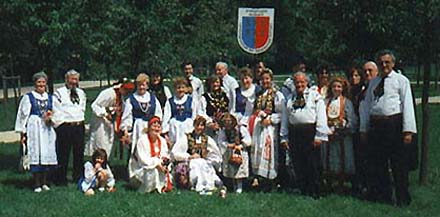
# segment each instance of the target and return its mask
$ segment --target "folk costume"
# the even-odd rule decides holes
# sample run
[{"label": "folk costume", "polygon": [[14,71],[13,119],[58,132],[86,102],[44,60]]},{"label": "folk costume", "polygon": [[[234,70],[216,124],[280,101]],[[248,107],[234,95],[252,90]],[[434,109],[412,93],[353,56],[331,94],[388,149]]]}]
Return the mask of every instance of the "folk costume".
[{"label": "folk costume", "polygon": [[[198,135],[193,132],[186,134],[186,139],[178,140],[171,151],[173,160],[178,164],[175,168],[176,180],[179,185],[179,180],[186,179],[189,186],[182,186],[186,184],[181,184],[182,187],[187,187],[198,192],[211,191],[215,190],[218,186],[223,184],[215,172],[220,168],[222,161],[221,153],[215,141],[210,137],[204,133],[200,135]],[[190,159],[190,156],[196,153],[200,156],[200,158]]]},{"label": "folk costume", "polygon": [[20,102],[15,123],[15,130],[16,132],[25,134],[27,138],[27,142],[26,146],[27,152],[30,158],[30,169],[32,173],[43,172],[53,169],[58,164],[56,150],[56,134],[52,125],[43,121],[43,116],[45,112],[52,112],[53,108],[53,96],[45,92],[41,94],[35,91],[31,91],[23,96]]},{"label": "folk costume", "polygon": [[[249,125],[250,133],[252,137],[253,144],[251,152],[251,156],[252,170],[253,174],[269,179],[274,179],[277,177],[278,159],[279,133],[279,125],[281,122],[281,115],[285,102],[282,93],[273,88],[262,90],[255,100],[254,113],[250,118]],[[263,126],[261,122],[265,119],[268,119],[273,123],[268,126]]]},{"label": "folk costume", "polygon": [[129,96],[125,103],[124,111],[122,117],[121,130],[132,131],[131,135],[131,139],[132,147],[130,153],[134,154],[133,153],[135,144],[137,144],[141,134],[144,129],[148,128],[148,122],[154,115],[162,119],[162,110],[158,99],[152,93],[146,92],[145,94],[141,95],[134,93]]},{"label": "folk costume", "polygon": [[[240,179],[249,177],[249,154],[246,147],[250,147],[252,142],[251,137],[246,127],[237,125],[239,126],[230,130],[222,128],[219,132],[218,141],[219,146],[223,157],[222,171],[224,177],[235,179]],[[242,161],[238,166],[236,163],[231,162],[231,156],[235,154],[241,155]],[[232,148],[227,148],[228,144],[234,144],[240,147],[242,151]]]},{"label": "folk costume", "polygon": [[302,95],[298,93],[295,97],[288,100],[282,116],[281,130],[280,134],[283,142],[288,142],[291,159],[293,159],[294,169],[296,177],[296,181],[303,194],[315,196],[319,193],[320,175],[321,162],[320,159],[320,147],[314,147],[314,140],[329,141],[327,136],[330,132],[327,124],[327,120],[324,101],[321,95],[315,90],[307,87]]},{"label": "folk costume", "polygon": [[329,137],[329,141],[321,145],[322,160],[324,172],[324,175],[334,176],[341,180],[345,180],[355,174],[354,150],[352,137],[357,125],[357,119],[351,101],[344,96],[339,96],[339,97],[325,100],[328,122],[328,126],[333,133]]},{"label": "folk costume", "polygon": [[124,105],[123,97],[119,91],[120,85],[112,87],[108,88],[102,91],[91,105],[92,110],[93,114],[90,123],[90,139],[88,144],[86,144],[85,153],[86,156],[91,156],[96,149],[100,148],[104,149],[109,156],[111,155],[115,135],[115,131],[119,131],[119,123],[116,117],[121,115]]},{"label": "folk costume", "polygon": [[249,118],[252,115],[255,101],[256,97],[256,93],[260,91],[260,87],[253,84],[251,84],[251,85],[248,89],[244,89],[243,87],[238,88],[233,91],[233,95],[231,103],[231,114],[233,114],[236,118],[238,123],[242,125],[248,126]]},{"label": "folk costume", "polygon": [[129,176],[132,183],[138,183],[138,191],[142,193],[148,193],[155,190],[160,193],[172,189],[171,176],[169,172],[164,173],[155,168],[160,164],[166,166],[167,159],[171,159],[169,157],[168,147],[165,138],[159,137],[154,144],[147,133],[142,132],[132,154],[129,161]]},{"label": "folk costume", "polygon": [[73,147],[73,179],[76,184],[83,172],[85,136],[85,128],[84,124],[86,105],[86,95],[84,91],[78,87],[69,89],[66,85],[57,89],[54,94],[57,100],[54,100],[54,111],[55,109],[53,120],[55,124],[57,136],[57,155],[60,166],[55,177],[54,183],[63,185],[67,184],[67,172],[70,152]]},{"label": "folk costume", "polygon": [[101,170],[95,171],[95,169],[93,163],[88,161],[84,165],[84,176],[80,179],[78,187],[83,192],[85,192],[90,189],[94,189],[101,186],[98,186],[98,178],[97,173],[101,171],[104,171],[107,175],[107,179],[105,184],[106,185],[101,187],[113,188],[115,184],[115,179],[113,174],[108,164],[104,167],[99,169]]},{"label": "folk costume", "polygon": [[202,80],[201,80],[197,77],[193,76],[195,75],[191,75],[188,77],[187,78],[188,83],[191,87],[191,93],[190,93],[193,98],[199,100],[202,96],[204,93],[204,89]]},{"label": "folk costume", "polygon": [[186,139],[186,133],[192,132],[193,128],[193,121],[197,114],[199,109],[198,100],[196,100],[192,97],[186,94],[179,98],[175,96],[168,100],[165,105],[164,112],[164,118],[162,124],[162,133],[168,133],[172,145],[177,141]]}]

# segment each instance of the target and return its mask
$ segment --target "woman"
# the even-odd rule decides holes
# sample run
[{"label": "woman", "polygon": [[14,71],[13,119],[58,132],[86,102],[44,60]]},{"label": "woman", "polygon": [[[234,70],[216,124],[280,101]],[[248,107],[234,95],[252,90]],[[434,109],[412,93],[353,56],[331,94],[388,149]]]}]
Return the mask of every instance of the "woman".
[{"label": "woman", "polygon": [[207,125],[209,129],[209,133],[212,137],[217,134],[215,133],[219,128],[219,122],[220,118],[223,113],[228,112],[229,100],[226,93],[222,89],[221,78],[215,75],[207,79],[206,84],[207,88],[207,92],[202,95],[200,102],[200,114],[204,116],[207,120]]},{"label": "woman", "polygon": [[[138,139],[144,129],[148,128],[148,122],[151,117],[155,116],[162,117],[162,110],[159,102],[157,98],[152,94],[147,91],[148,87],[149,77],[144,73],[140,73],[136,79],[136,83],[137,89],[135,93],[130,95],[126,101],[124,111],[122,115],[122,121],[120,129],[125,133],[122,140],[125,144],[129,144],[131,140],[132,147],[138,143]],[[129,133],[130,129],[132,131],[130,140]],[[133,148],[131,148],[131,153],[133,153]]]},{"label": "woman", "polygon": [[[367,185],[366,181],[367,179],[366,172],[367,168],[366,155],[367,155],[365,147],[361,144],[360,139],[359,126],[357,126],[353,135],[353,142],[355,158],[355,170],[356,174],[353,183],[353,187],[354,193],[360,195],[365,192]],[[366,75],[364,71],[358,67],[354,66],[349,69],[347,76],[350,82],[350,88],[349,95],[351,96],[351,100],[353,104],[353,108],[357,119],[359,120],[359,109],[361,102],[364,98],[366,93],[367,86],[366,79]]]},{"label": "woman", "polygon": [[317,91],[324,97],[322,98],[326,98],[326,95],[328,91],[330,78],[331,73],[330,75],[329,67],[327,65],[323,65],[317,68],[319,69],[316,71],[317,81],[317,87],[316,85]]},{"label": "woman", "polygon": [[110,158],[114,140],[114,132],[119,132],[124,104],[124,97],[131,93],[135,89],[134,81],[124,78],[112,87],[106,89],[102,91],[91,105],[92,111],[92,119],[90,122],[90,140],[85,149],[85,156],[91,156],[96,149],[103,148]]},{"label": "woman", "polygon": [[172,146],[176,141],[182,139],[186,139],[185,133],[190,133],[193,129],[193,120],[196,116],[198,112],[198,101],[193,99],[192,97],[186,94],[188,86],[187,80],[181,77],[177,77],[174,81],[175,96],[174,96],[166,102],[164,110],[163,133],[165,134],[169,141]]},{"label": "woman", "polygon": [[[278,159],[279,133],[279,125],[281,121],[282,110],[285,103],[282,93],[272,87],[273,75],[271,69],[264,69],[261,75],[262,92],[258,94],[255,101],[254,112],[249,122],[252,138],[254,145],[251,154],[252,170],[253,174],[268,180],[274,180],[277,176]],[[258,179],[254,180],[252,186],[258,186]]]},{"label": "woman", "polygon": [[165,138],[161,137],[161,125],[160,118],[156,116],[153,116],[148,123],[148,128],[140,136],[136,145],[134,145],[134,150],[129,162],[129,175],[131,183],[135,185],[140,193],[148,193],[156,190],[159,193],[171,191],[172,188],[171,177],[169,173],[169,161],[168,147]]},{"label": "woman", "polygon": [[240,124],[247,126],[248,124],[249,118],[253,111],[254,103],[256,97],[256,93],[260,90],[260,87],[253,84],[253,78],[252,71],[248,68],[241,68],[240,73],[241,87],[236,89],[233,93],[231,104],[231,108],[232,108],[231,112],[237,119]]},{"label": "woman", "polygon": [[348,93],[349,85],[347,80],[341,77],[335,77],[330,83],[330,89],[328,90],[327,97],[325,101],[327,110],[328,126],[332,132],[327,143],[323,143],[321,147],[324,171],[324,175],[327,176],[330,186],[333,180],[337,181],[341,188],[344,182],[351,179],[355,171],[352,137],[357,125],[357,119],[351,102],[348,97]]},{"label": "woman", "polygon": [[205,129],[207,121],[203,116],[197,116],[194,121],[194,129],[192,133],[187,134],[185,139],[178,140],[171,151],[173,159],[177,165],[175,169],[176,174],[175,175],[178,186],[185,188],[190,188],[202,194],[213,191],[217,188],[222,186],[222,183],[220,179],[216,174],[216,169],[219,169],[222,162],[221,153],[215,141],[209,136],[205,134]]},{"label": "woman", "polygon": [[223,159],[222,169],[224,177],[232,179],[234,190],[238,194],[242,193],[243,187],[243,180],[249,177],[249,157],[248,153],[247,148],[251,146],[251,138],[249,132],[245,126],[238,125],[237,120],[234,116],[229,113],[225,113],[222,118],[221,125],[222,127],[219,133],[218,142],[222,153]]},{"label": "woman", "polygon": [[50,190],[47,181],[47,176],[48,172],[54,169],[57,165],[56,144],[55,146],[56,136],[51,119],[53,112],[53,97],[46,92],[46,86],[48,78],[44,72],[40,72],[33,75],[34,87],[36,88],[22,97],[18,110],[15,126],[15,131],[20,133],[21,137],[21,143],[25,145],[25,150],[30,157],[30,170],[33,176],[34,184],[34,192],[38,193],[45,189],[45,191]]},{"label": "woman", "polygon": [[159,70],[153,70],[150,75],[151,75],[151,82],[150,86],[149,91],[156,96],[160,103],[161,108],[164,110],[165,103],[172,97],[172,94],[169,88],[163,84],[163,78],[162,73],[159,72]]}]

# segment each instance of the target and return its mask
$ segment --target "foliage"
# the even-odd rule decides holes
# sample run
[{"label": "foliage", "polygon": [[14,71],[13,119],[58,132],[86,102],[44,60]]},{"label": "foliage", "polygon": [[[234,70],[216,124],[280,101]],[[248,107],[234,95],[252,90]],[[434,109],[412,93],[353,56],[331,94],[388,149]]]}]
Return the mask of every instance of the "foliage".
[{"label": "foliage", "polygon": [[[82,72],[85,78],[91,79],[117,77],[122,74],[134,75],[141,70],[150,70],[157,68],[166,74],[173,75],[181,72],[180,64],[186,60],[194,62],[196,66],[210,73],[215,62],[219,60],[228,61],[231,65],[242,66],[256,59],[262,59],[277,72],[290,70],[295,58],[303,56],[312,70],[319,64],[329,64],[339,68],[344,68],[352,63],[374,58],[374,54],[378,49],[389,48],[395,49],[406,65],[424,60],[423,53],[432,56],[439,51],[439,40],[431,40],[439,37],[440,29],[434,27],[439,24],[440,1],[392,1],[388,0],[358,1],[351,0],[345,1],[334,0],[328,1],[294,1],[282,0],[273,2],[264,0],[250,1],[219,1],[209,0],[199,1],[181,0],[177,1],[157,0],[99,0],[53,1],[5,0],[0,2],[0,14],[4,19],[0,20],[1,37],[0,54],[0,70],[7,74],[21,74],[27,82],[33,72],[47,70],[55,80],[62,78],[62,74],[69,68],[75,68]],[[256,56],[246,54],[240,49],[236,40],[237,12],[239,7],[275,7],[275,38],[274,43],[267,53]],[[427,51],[425,42],[431,45]]]}]

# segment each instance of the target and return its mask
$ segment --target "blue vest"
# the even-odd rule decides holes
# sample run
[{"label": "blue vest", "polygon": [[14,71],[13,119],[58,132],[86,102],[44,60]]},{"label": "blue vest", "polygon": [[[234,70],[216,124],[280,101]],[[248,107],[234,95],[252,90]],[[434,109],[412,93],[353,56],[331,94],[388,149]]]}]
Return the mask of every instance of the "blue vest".
[{"label": "blue vest", "polygon": [[141,105],[136,99],[132,93],[129,97],[130,98],[130,102],[132,106],[132,111],[133,119],[141,119],[145,121],[147,121],[151,119],[155,114],[156,104],[156,97],[152,94],[150,94],[150,99],[149,103],[147,103],[145,112],[141,109]]},{"label": "blue vest", "polygon": [[31,110],[30,115],[36,115],[42,118],[43,112],[47,112],[48,110],[52,110],[53,106],[53,104],[52,95],[48,94],[48,97],[47,104],[44,103],[44,100],[37,100],[31,92],[27,93],[27,94],[30,100],[31,106]]},{"label": "blue vest", "polygon": [[190,96],[189,95],[187,99],[183,104],[179,105],[174,102],[174,97],[170,98],[169,101],[171,108],[171,114],[172,114],[171,118],[174,118],[179,121],[185,121],[187,118],[191,118],[192,116],[192,97]]},{"label": "blue vest", "polygon": [[241,92],[241,88],[239,87],[235,89],[236,95],[236,100],[235,98],[236,103],[235,107],[235,111],[242,114],[242,116],[245,112],[246,106],[246,101],[247,101],[246,97],[243,96]]}]

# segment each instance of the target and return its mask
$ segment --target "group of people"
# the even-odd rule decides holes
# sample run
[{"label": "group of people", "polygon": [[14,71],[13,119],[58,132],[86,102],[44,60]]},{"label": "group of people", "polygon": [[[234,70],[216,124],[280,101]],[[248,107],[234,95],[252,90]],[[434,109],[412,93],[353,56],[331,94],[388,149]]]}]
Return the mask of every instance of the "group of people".
[{"label": "group of people", "polygon": [[[209,194],[218,190],[223,197],[227,190],[240,193],[247,187],[265,191],[276,187],[299,190],[302,194],[319,198],[324,186],[336,192],[350,184],[353,191],[367,195],[367,199],[404,206],[412,202],[408,190],[408,170],[405,146],[411,142],[413,134],[417,132],[410,82],[406,77],[394,69],[396,59],[391,51],[385,50],[378,53],[376,62],[372,61],[366,62],[362,68],[352,67],[346,77],[332,76],[328,67],[319,67],[316,74],[317,80],[314,85],[304,63],[294,64],[292,76],[280,87],[275,84],[272,71],[260,61],[253,70],[246,67],[239,70],[240,83],[230,75],[226,63],[218,62],[215,67],[215,74],[206,79],[205,83],[193,75],[193,66],[189,61],[183,64],[184,76],[173,78],[174,95],[164,83],[162,73],[153,70],[147,73],[140,73],[135,80],[122,79],[117,84],[102,91],[92,104],[93,117],[90,121],[90,141],[84,146],[84,116],[86,101],[85,92],[78,87],[79,73],[73,70],[66,72],[66,85],[56,90],[53,96],[46,93],[47,76],[43,73],[34,74],[35,90],[25,95],[21,101],[15,129],[22,134],[22,143],[26,143],[31,162],[31,169],[35,182],[35,192],[49,189],[47,178],[49,171],[55,184],[66,184],[68,157],[73,146],[73,179],[86,194],[94,194],[95,189],[113,191],[115,181],[108,162],[116,139],[129,150],[128,170],[130,185],[142,192],[167,192],[176,187],[195,190],[201,194]],[[92,156],[92,161],[83,165],[84,155]],[[392,198],[394,187],[396,199]]]}]

